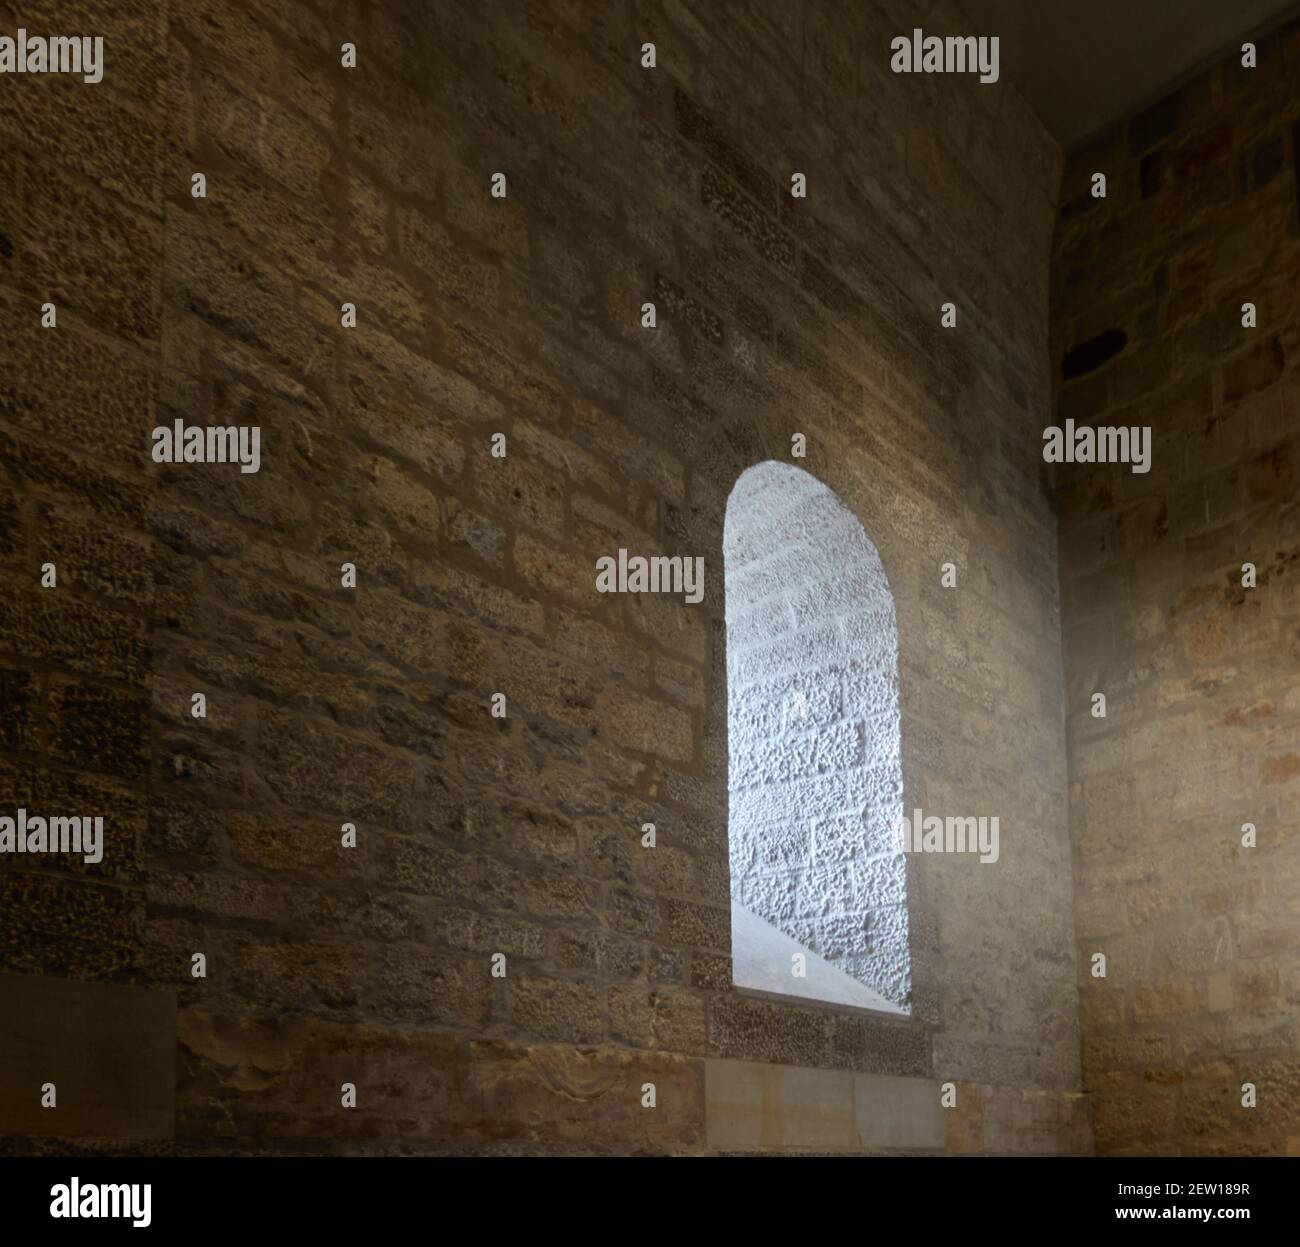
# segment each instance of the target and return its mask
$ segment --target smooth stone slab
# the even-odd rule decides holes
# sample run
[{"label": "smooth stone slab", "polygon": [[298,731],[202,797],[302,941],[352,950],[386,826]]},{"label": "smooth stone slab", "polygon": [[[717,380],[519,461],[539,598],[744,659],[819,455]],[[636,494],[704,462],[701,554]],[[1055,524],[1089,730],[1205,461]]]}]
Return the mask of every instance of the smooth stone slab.
[{"label": "smooth stone slab", "polygon": [[721,1150],[801,1149],[851,1152],[890,1148],[940,1150],[946,1143],[938,1083],[932,1080],[727,1060],[707,1060],[705,1068],[706,1130],[709,1147]]},{"label": "smooth stone slab", "polygon": [[[40,977],[0,976],[0,1135],[140,1139],[172,1138],[174,1134],[176,1070],[176,995],[120,985]],[[41,1091],[43,1083],[55,1083],[58,1106],[43,1109]]]}]

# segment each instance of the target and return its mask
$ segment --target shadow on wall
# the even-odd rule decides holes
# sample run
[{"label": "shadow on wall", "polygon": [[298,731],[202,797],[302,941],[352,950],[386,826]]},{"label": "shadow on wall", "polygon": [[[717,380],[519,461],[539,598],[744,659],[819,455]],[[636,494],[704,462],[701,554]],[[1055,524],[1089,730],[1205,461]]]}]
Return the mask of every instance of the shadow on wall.
[{"label": "shadow on wall", "polygon": [[728,500],[724,533],[726,596],[731,890],[733,905],[733,980],[741,988],[909,1014],[911,983],[905,861],[896,832],[902,809],[896,622],[893,599],[880,557],[858,521],[834,492],[803,470],[768,460],[742,473]]}]

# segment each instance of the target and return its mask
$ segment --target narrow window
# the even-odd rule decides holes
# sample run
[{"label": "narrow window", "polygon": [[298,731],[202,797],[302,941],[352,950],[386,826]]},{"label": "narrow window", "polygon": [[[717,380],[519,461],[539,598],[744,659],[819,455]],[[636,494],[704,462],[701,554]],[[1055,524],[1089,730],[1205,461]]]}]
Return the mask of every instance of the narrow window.
[{"label": "narrow window", "polygon": [[856,518],[832,491],[801,469],[767,460],[741,474],[728,500],[724,533],[726,601],[733,980],[754,991],[909,1014],[911,983],[905,861],[897,831],[902,805],[896,621],[893,599],[879,554]]}]

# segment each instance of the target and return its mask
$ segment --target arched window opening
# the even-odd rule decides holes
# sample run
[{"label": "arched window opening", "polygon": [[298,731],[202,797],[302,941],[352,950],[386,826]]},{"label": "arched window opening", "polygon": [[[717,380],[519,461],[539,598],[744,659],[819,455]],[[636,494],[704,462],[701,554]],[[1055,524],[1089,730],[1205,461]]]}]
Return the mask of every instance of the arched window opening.
[{"label": "arched window opening", "polygon": [[895,608],[882,563],[860,523],[831,490],[801,469],[767,460],[741,474],[728,500],[724,533],[726,603],[733,980],[751,990],[898,1013],[910,1013],[911,982],[905,861],[896,829],[903,813]]}]

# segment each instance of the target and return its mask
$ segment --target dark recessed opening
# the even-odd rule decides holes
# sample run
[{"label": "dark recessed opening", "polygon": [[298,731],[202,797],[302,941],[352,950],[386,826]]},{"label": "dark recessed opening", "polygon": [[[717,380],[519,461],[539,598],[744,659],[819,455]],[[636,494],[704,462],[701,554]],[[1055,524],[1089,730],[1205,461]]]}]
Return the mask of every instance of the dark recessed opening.
[{"label": "dark recessed opening", "polygon": [[1062,379],[1069,380],[1082,376],[1100,367],[1121,352],[1127,344],[1127,335],[1123,330],[1110,329],[1076,345],[1065,353],[1062,363]]},{"label": "dark recessed opening", "polygon": [[1140,162],[1140,175],[1141,195],[1143,199],[1147,198],[1155,194],[1160,190],[1163,180],[1165,165],[1163,148],[1148,153]]}]

